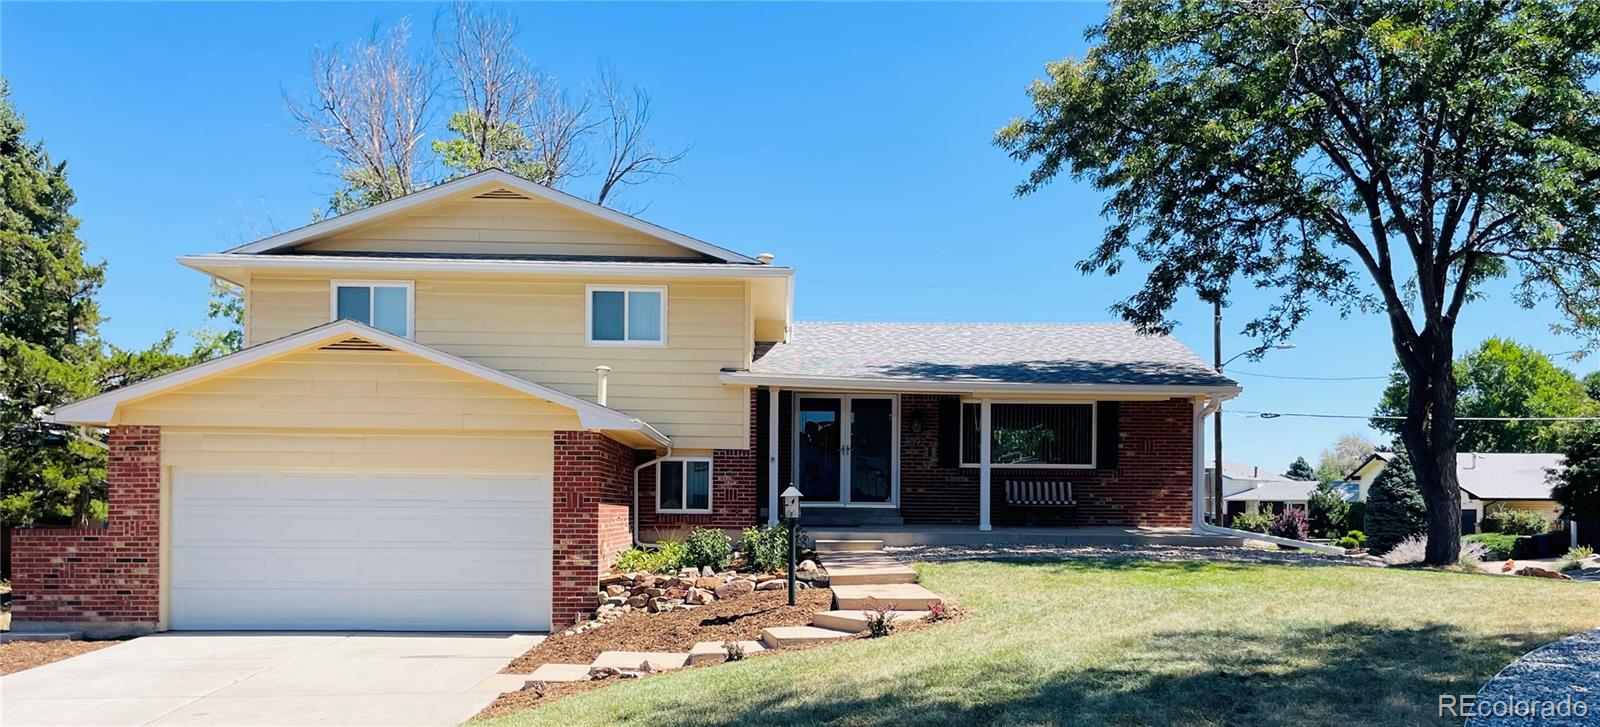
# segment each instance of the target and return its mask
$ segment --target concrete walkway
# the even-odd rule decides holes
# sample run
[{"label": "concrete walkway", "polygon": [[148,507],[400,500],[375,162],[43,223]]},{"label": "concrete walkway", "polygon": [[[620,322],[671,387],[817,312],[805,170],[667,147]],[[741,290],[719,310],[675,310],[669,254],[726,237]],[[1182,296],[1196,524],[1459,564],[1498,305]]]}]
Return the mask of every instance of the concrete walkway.
[{"label": "concrete walkway", "polygon": [[83,655],[0,678],[0,726],[19,727],[26,725],[456,725],[472,716],[508,688],[495,673],[544,638],[535,635],[351,633],[183,633],[146,636]]}]

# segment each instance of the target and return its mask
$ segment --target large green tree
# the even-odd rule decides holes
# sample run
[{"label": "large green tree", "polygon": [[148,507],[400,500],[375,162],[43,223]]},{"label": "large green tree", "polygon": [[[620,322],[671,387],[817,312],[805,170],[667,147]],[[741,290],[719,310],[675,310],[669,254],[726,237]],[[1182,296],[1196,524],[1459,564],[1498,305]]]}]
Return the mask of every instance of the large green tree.
[{"label": "large green tree", "polygon": [[1307,461],[1304,457],[1297,457],[1284,474],[1288,479],[1303,481],[1313,481],[1318,479],[1316,472]]},{"label": "large green tree", "polygon": [[[1502,338],[1488,338],[1474,350],[1458,358],[1452,366],[1458,389],[1458,417],[1574,417],[1595,415],[1600,407],[1590,396],[1583,382],[1539,351]],[[1545,421],[1459,421],[1458,448],[1464,451],[1491,452],[1557,452],[1562,433],[1573,428],[1573,424]],[[1379,416],[1404,416],[1409,388],[1403,373],[1395,372],[1374,413]],[[1374,419],[1373,427],[1395,434],[1401,432],[1397,420]]]},{"label": "large green tree", "polygon": [[1106,22],[1090,30],[1087,56],[1047,64],[1047,77],[1029,87],[1033,111],[1002,128],[996,142],[1033,168],[1017,193],[1032,193],[1064,172],[1106,191],[1107,233],[1080,269],[1117,273],[1132,256],[1149,266],[1142,288],[1115,309],[1147,331],[1171,330],[1170,311],[1183,290],[1193,288],[1205,302],[1225,303],[1239,281],[1282,294],[1243,329],[1266,343],[1285,341],[1320,303],[1341,312],[1381,311],[1408,386],[1400,436],[1412,456],[1428,511],[1428,563],[1455,563],[1460,545],[1459,488],[1455,473],[1457,395],[1453,368],[1456,322],[1487,278],[1515,275],[1518,303],[1552,300],[1565,329],[1593,338],[1600,327],[1600,85],[1600,1],[1318,0],[1131,0],[1114,5]]},{"label": "large green tree", "polygon": [[41,416],[61,404],[141,380],[187,364],[206,351],[184,356],[173,352],[173,333],[149,349],[133,352],[108,345],[96,335],[101,317],[94,297],[104,281],[105,264],[85,261],[85,244],[77,236],[79,221],[68,211],[76,199],[67,181],[65,162],[53,162],[41,143],[27,140],[25,122],[9,99],[9,87],[0,79],[0,441],[0,523],[10,525],[69,520],[81,526],[104,514],[104,502],[97,499],[96,489],[104,480],[105,454],[91,436],[48,424]]}]

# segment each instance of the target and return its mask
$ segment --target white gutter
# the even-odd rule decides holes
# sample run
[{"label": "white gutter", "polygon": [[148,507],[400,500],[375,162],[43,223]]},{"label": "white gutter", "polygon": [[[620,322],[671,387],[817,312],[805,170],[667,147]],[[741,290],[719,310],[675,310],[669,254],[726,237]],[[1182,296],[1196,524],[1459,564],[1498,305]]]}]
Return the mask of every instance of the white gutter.
[{"label": "white gutter", "polygon": [[1100,396],[1150,396],[1173,397],[1204,396],[1222,400],[1231,399],[1243,391],[1239,386],[1098,384],[1047,384],[1023,382],[945,380],[910,380],[857,377],[750,373],[746,371],[724,371],[719,374],[722,384],[748,386],[776,386],[786,388],[832,388],[856,390],[951,393],[1010,392],[1077,394]]},{"label": "white gutter", "polygon": [[[1216,412],[1222,400],[1213,395],[1206,403],[1196,401],[1194,405],[1192,461],[1193,476],[1192,521],[1192,531],[1197,534],[1230,536],[1262,541],[1284,546],[1336,555],[1346,555],[1345,548],[1217,526],[1205,522],[1205,474],[1204,459],[1205,443],[1204,418]],[[1220,474],[1220,462],[1217,466]]]}]

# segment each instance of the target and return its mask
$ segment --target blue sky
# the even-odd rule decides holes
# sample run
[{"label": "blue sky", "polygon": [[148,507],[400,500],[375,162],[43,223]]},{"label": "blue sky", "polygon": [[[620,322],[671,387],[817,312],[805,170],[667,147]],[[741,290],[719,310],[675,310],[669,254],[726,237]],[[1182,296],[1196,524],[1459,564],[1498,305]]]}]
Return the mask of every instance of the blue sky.
[{"label": "blue sky", "polygon": [[[650,221],[747,253],[769,251],[798,271],[797,315],[803,320],[973,321],[1110,321],[1107,307],[1139,286],[1138,265],[1114,278],[1080,275],[1073,266],[1101,236],[1100,193],[1064,180],[1024,200],[1010,193],[1025,171],[989,143],[995,128],[1028,109],[1024,89],[1046,61],[1083,51],[1083,30],[1104,13],[1097,4],[559,4],[508,5],[522,22],[525,51],[568,84],[579,87],[601,62],[654,95],[654,137],[665,146],[691,148],[675,179],[640,188],[627,198]],[[262,229],[303,225],[335,186],[323,154],[295,133],[282,94],[303,95],[311,48],[361,38],[377,23],[409,17],[425,41],[437,5],[313,3],[39,4],[7,2],[0,9],[0,67],[35,136],[68,165],[91,255],[111,263],[102,301],[108,339],[128,347],[146,344],[167,329],[190,331],[203,323],[207,287],[204,277],[175,264],[174,256],[229,248]],[[1296,348],[1231,367],[1246,389],[1235,409],[1361,414],[1371,411],[1384,382],[1282,380],[1249,373],[1307,377],[1382,376],[1394,360],[1384,319],[1322,311],[1295,337]],[[1362,422],[1227,416],[1227,457],[1281,470],[1298,454],[1312,460],[1342,432],[1363,429]],[[1553,353],[1578,347],[1548,331],[1553,309],[1522,310],[1498,287],[1464,314],[1458,335],[1462,351],[1489,335],[1504,335]],[[1189,297],[1175,312],[1181,340],[1210,360],[1210,308]],[[1269,293],[1241,290],[1233,302],[1223,344],[1229,354],[1250,348],[1238,326],[1273,301]]]}]

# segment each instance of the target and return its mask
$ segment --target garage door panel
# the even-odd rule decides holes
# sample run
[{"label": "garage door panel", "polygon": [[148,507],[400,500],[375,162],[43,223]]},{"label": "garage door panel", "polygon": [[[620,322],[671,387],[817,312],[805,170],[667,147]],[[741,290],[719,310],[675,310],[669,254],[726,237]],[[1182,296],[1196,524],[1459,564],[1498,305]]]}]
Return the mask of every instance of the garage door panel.
[{"label": "garage door panel", "polygon": [[477,477],[394,474],[210,474],[179,470],[173,479],[172,627],[182,629],[321,629],[548,630],[550,606],[550,485],[548,477]]}]

